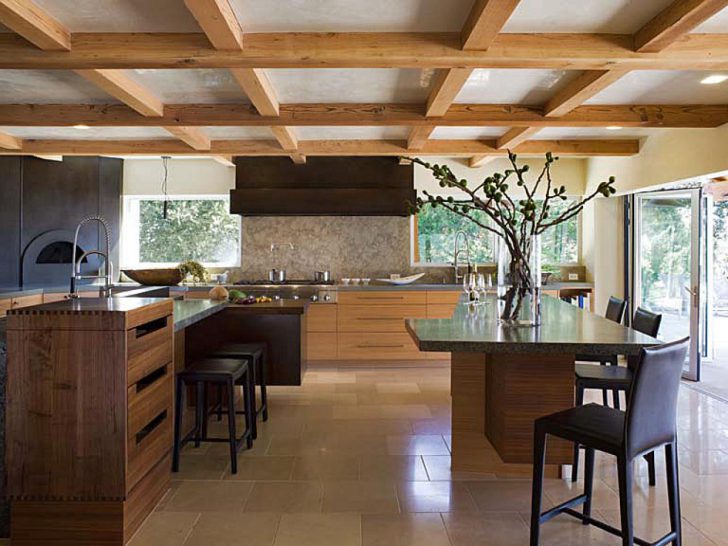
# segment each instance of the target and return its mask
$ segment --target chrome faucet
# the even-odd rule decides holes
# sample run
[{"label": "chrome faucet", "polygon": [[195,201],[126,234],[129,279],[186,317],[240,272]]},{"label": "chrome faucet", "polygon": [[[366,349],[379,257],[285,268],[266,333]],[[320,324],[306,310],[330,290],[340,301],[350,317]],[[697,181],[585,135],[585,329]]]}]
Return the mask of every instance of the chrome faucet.
[{"label": "chrome faucet", "polygon": [[[459,274],[459,263],[458,259],[460,254],[464,251],[466,255],[467,264],[471,266],[470,255],[470,247],[468,235],[465,231],[460,230],[456,233],[454,247],[454,258],[453,262],[455,283],[458,284],[463,278],[463,276]],[[463,237],[465,244],[465,249],[460,249],[458,244],[461,236]]]},{"label": "chrome faucet", "polygon": [[[69,298],[78,298],[78,290],[77,281],[89,279],[104,279],[106,284],[99,290],[102,297],[111,297],[112,289],[113,265],[110,260],[110,245],[109,226],[105,219],[100,216],[91,216],[84,219],[78,224],[75,232],[72,255],[72,272]],[[76,261],[76,255],[78,244],[78,240],[80,229],[86,224],[91,222],[97,222],[103,227],[105,243],[105,252],[98,250],[91,250],[84,252]],[[100,255],[104,260],[105,275],[81,275],[81,264],[86,257],[92,255]]]}]

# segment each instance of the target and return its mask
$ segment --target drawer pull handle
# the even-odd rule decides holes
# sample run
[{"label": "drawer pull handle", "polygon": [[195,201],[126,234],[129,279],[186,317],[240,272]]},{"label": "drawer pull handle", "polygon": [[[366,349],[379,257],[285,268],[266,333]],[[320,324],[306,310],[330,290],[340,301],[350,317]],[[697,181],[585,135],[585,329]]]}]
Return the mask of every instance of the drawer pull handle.
[{"label": "drawer pull handle", "polygon": [[406,346],[403,344],[360,344],[356,346],[359,348],[403,348]]},{"label": "drawer pull handle", "polygon": [[135,435],[136,444],[138,445],[156,429],[166,420],[167,416],[167,410],[165,409],[159,414],[155,417],[146,425]]},{"label": "drawer pull handle", "polygon": [[357,317],[356,320],[367,321],[375,321],[390,320],[399,321],[406,320],[402,317]]},{"label": "drawer pull handle", "polygon": [[166,327],[168,318],[167,316],[154,320],[139,326],[135,328],[135,337],[138,339],[154,332],[162,329]]},{"label": "drawer pull handle", "polygon": [[167,375],[167,371],[168,366],[166,365],[155,370],[141,378],[136,384],[136,392],[139,393],[146,389],[155,383],[159,380]]},{"label": "drawer pull handle", "polygon": [[401,300],[405,298],[402,296],[358,296],[357,299],[364,300]]}]

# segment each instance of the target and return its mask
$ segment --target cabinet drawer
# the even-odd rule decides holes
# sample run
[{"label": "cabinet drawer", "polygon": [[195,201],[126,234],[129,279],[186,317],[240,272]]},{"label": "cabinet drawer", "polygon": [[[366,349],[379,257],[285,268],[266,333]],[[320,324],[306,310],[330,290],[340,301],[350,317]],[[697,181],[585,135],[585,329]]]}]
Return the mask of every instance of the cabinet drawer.
[{"label": "cabinet drawer", "polygon": [[173,317],[169,315],[143,324],[127,331],[127,354],[128,362],[127,385],[132,385],[136,383],[143,377],[163,365],[172,361],[173,355]]},{"label": "cabinet drawer", "polygon": [[308,306],[306,310],[306,324],[308,332],[335,332],[337,325],[337,304],[317,303]]},{"label": "cabinet drawer", "polygon": [[0,317],[5,317],[7,313],[11,308],[11,298],[6,298],[4,299],[0,299]]},{"label": "cabinet drawer", "polygon": [[393,290],[391,291],[343,291],[338,294],[337,299],[339,305],[364,304],[368,303],[372,304],[383,305],[426,304],[427,293],[424,291],[401,291]]},{"label": "cabinet drawer", "polygon": [[173,395],[173,374],[172,364],[170,363],[156,369],[128,388],[127,401],[128,406],[127,433],[129,438],[133,437],[149,422],[166,408],[171,407]]},{"label": "cabinet drawer", "polygon": [[426,359],[426,354],[419,351],[409,334],[405,333],[338,333],[338,359],[365,360],[384,360],[388,359],[399,360]]},{"label": "cabinet drawer", "polygon": [[338,314],[338,332],[405,332],[405,318],[426,318],[426,305],[347,305],[340,308]]},{"label": "cabinet drawer", "polygon": [[427,306],[427,319],[447,319],[451,318],[455,310],[456,306],[455,304],[432,304]]},{"label": "cabinet drawer", "polygon": [[427,291],[427,301],[428,305],[437,304],[449,304],[454,306],[464,294],[462,291]]},{"label": "cabinet drawer", "polygon": [[307,334],[307,360],[335,360],[337,357],[337,333],[324,333],[312,332]]},{"label": "cabinet drawer", "polygon": [[11,303],[11,308],[14,309],[32,306],[35,305],[39,305],[43,303],[43,294],[38,294],[36,295],[23,296],[12,298]]},{"label": "cabinet drawer", "polygon": [[68,294],[58,293],[49,293],[43,295],[43,303],[50,303],[54,302],[63,301],[68,298]]},{"label": "cabinet drawer", "polygon": [[127,491],[131,490],[171,449],[173,440],[173,423],[172,408],[171,403],[168,408],[156,415],[136,434],[127,439]]}]

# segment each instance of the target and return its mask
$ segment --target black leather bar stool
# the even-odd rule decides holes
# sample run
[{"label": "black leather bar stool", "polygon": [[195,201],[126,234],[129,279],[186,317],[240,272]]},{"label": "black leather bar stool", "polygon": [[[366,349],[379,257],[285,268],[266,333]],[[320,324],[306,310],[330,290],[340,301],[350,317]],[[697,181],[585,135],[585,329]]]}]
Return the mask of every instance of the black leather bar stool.
[{"label": "black leather bar stool", "polygon": [[[267,393],[267,378],[268,372],[267,347],[266,343],[260,342],[251,342],[249,343],[228,343],[223,345],[211,355],[214,358],[232,358],[245,360],[248,364],[252,374],[252,383],[253,387],[252,392],[255,416],[262,415],[262,420],[267,422],[268,418]],[[256,384],[260,385],[261,395],[261,404],[258,406],[256,397],[255,388]],[[257,438],[257,419],[254,419],[252,424],[253,428],[253,438]],[[218,407],[218,418],[221,418],[222,407]]]},{"label": "black leather bar stool", "polygon": [[[605,318],[617,323],[621,323],[623,318],[626,307],[626,301],[612,296],[609,299],[605,314]],[[609,365],[618,366],[618,355],[599,355],[579,354],[575,356],[577,362],[596,362],[603,366]],[[608,405],[607,390],[603,388],[602,393],[604,406]],[[613,390],[613,397],[616,405],[618,402],[618,392]]]},{"label": "black leather bar stool", "polygon": [[[612,366],[599,366],[577,363],[575,368],[576,406],[583,406],[584,394],[585,389],[594,389],[611,390],[614,394],[615,409],[620,409],[619,392],[627,392],[632,384],[633,376],[632,366],[628,360],[628,367]],[[632,328],[644,334],[654,337],[658,334],[661,323],[662,315],[653,313],[639,307],[633,316]],[[645,458],[648,464],[649,485],[655,485],[655,475],[654,454],[647,454]],[[577,481],[578,467],[578,458],[580,446],[575,443],[574,450],[574,460],[572,466],[572,482]]]},{"label": "black leather bar stool", "polygon": [[[539,545],[540,525],[560,514],[565,513],[622,538],[622,545],[659,546],[671,543],[679,546],[681,542],[681,523],[677,453],[677,398],[684,361],[689,347],[689,337],[675,342],[642,350],[635,368],[634,378],[628,394],[627,413],[597,404],[584,405],[543,417],[535,421],[530,545]],[[632,473],[634,459],[654,451],[661,447],[665,448],[670,524],[670,532],[653,544],[634,536],[632,493],[633,478]],[[542,513],[542,495],[547,435],[551,435],[586,446],[584,493]],[[595,449],[617,456],[621,522],[621,530],[591,517]],[[574,509],[583,504],[582,514]]]},{"label": "black leather bar stool", "polygon": [[[201,442],[229,442],[231,461],[231,473],[237,473],[237,453],[245,440],[248,449],[252,448],[253,440],[252,436],[253,404],[250,394],[252,390],[252,376],[248,364],[243,360],[210,358],[194,362],[186,369],[176,375],[176,389],[173,456],[173,472],[179,471],[180,449],[194,437],[195,447],[199,447]],[[228,420],[228,438],[207,438],[207,387],[210,383],[218,385],[226,392]],[[181,439],[181,431],[186,385],[194,385],[196,389],[195,429]],[[243,384],[246,429],[238,439],[236,432],[236,419],[234,385]]]}]

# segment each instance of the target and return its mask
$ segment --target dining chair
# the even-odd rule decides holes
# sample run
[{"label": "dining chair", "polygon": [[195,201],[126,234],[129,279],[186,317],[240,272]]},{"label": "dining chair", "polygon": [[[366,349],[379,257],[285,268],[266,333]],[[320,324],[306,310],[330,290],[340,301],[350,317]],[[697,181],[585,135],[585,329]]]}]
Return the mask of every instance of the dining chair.
[{"label": "dining chair", "polygon": [[[619,392],[628,391],[632,383],[633,377],[633,367],[628,359],[627,367],[615,365],[609,366],[597,366],[589,364],[576,364],[575,370],[576,406],[583,405],[585,390],[592,389],[611,390],[614,394],[614,409],[620,409]],[[642,308],[638,308],[633,317],[632,328],[651,337],[657,337],[662,319],[662,314],[656,314]],[[649,454],[645,457],[648,463],[648,472],[650,485],[655,485],[655,475],[654,456]],[[574,445],[574,460],[572,466],[572,482],[577,481],[578,469],[578,459],[580,448],[579,444]]]},{"label": "dining chair", "polygon": [[[641,350],[629,391],[626,412],[597,404],[584,405],[536,419],[534,427],[534,447],[530,541],[531,546],[538,546],[541,525],[558,515],[564,513],[620,537],[624,546],[681,544],[681,523],[677,453],[677,398],[683,366],[689,345],[689,337],[674,342]],[[633,481],[633,463],[636,458],[652,453],[661,447],[665,448],[670,531],[660,539],[651,543],[634,536],[632,491]],[[542,498],[547,435],[564,439],[584,446],[586,451],[584,493],[542,513]],[[595,450],[617,456],[621,529],[616,528],[591,516],[595,459]],[[584,506],[581,513],[574,509],[579,506]]]}]

